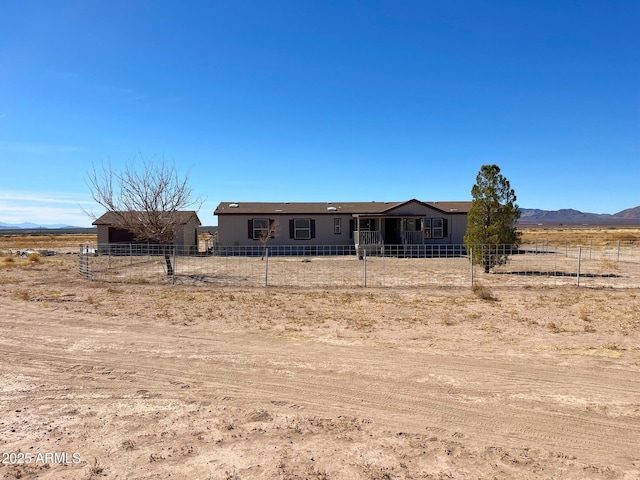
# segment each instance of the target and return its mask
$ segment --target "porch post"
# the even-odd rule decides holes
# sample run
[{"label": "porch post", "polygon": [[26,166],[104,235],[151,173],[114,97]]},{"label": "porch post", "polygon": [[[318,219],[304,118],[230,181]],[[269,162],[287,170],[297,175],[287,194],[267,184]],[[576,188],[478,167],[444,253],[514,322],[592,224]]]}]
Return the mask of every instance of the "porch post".
[{"label": "porch post", "polygon": [[360,245],[359,217],[356,213],[356,215],[354,215],[354,224],[353,239],[355,247],[356,255],[360,261],[361,258]]}]

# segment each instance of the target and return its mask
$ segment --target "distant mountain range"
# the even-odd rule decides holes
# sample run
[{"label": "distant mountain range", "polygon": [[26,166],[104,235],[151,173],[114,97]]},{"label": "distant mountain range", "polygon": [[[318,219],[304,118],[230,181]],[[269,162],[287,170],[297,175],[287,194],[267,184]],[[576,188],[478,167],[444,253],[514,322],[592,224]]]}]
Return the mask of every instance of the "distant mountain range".
[{"label": "distant mountain range", "polygon": [[554,211],[521,208],[521,216],[518,224],[523,225],[539,224],[548,225],[580,225],[584,224],[595,225],[640,225],[640,205],[614,214],[602,214],[586,213],[572,209],[562,209]]},{"label": "distant mountain range", "polygon": [[0,221],[0,229],[58,229],[81,228],[73,226],[64,224],[39,224],[31,223],[27,222],[18,224],[7,224]]}]

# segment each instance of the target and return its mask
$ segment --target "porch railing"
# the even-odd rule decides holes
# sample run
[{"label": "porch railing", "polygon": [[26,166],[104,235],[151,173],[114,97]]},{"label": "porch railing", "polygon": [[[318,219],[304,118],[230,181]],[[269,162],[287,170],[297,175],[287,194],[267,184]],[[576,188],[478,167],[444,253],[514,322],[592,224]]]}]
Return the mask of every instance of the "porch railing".
[{"label": "porch railing", "polygon": [[402,244],[408,244],[412,245],[417,244],[423,244],[423,235],[422,231],[406,231],[401,233]]},{"label": "porch railing", "polygon": [[377,245],[382,243],[382,237],[381,232],[377,231],[356,231],[355,237],[358,241],[357,243],[360,245]]}]

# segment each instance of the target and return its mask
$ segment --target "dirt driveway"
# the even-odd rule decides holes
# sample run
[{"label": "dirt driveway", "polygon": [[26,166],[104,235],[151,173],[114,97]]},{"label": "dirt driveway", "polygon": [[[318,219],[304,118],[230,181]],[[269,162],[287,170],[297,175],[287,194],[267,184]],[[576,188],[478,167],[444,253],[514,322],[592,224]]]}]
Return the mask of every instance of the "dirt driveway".
[{"label": "dirt driveway", "polygon": [[0,471],[0,478],[83,479],[415,479],[438,478],[477,479],[640,479],[640,304],[639,289],[492,288],[492,299],[483,300],[467,288],[359,289],[283,289],[104,284],[77,279],[74,256],[0,269]]}]

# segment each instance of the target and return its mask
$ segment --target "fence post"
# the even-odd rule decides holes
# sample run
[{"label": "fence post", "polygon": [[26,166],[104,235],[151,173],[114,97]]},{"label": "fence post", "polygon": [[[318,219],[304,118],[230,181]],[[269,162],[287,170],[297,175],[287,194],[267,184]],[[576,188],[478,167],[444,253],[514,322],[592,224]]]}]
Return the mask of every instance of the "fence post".
[{"label": "fence post", "polygon": [[580,278],[581,260],[581,247],[579,247],[578,250],[578,257],[577,276],[577,281],[576,285],[579,286],[580,284]]},{"label": "fence post", "polygon": [[269,286],[268,285],[268,275],[269,255],[269,251],[268,247],[265,247],[264,256],[265,254],[265,287]]},{"label": "fence post", "polygon": [[175,275],[177,267],[176,258],[176,252],[177,248],[174,244],[173,249],[173,260],[172,279],[172,283],[175,284]]},{"label": "fence post", "polygon": [[363,248],[363,266],[364,284],[364,288],[368,287],[367,286],[367,255],[366,248]]},{"label": "fence post", "polygon": [[474,283],[474,275],[473,256],[473,248],[470,248],[469,251],[470,266],[470,270],[471,276],[470,274],[471,282],[471,287],[473,287]]}]

